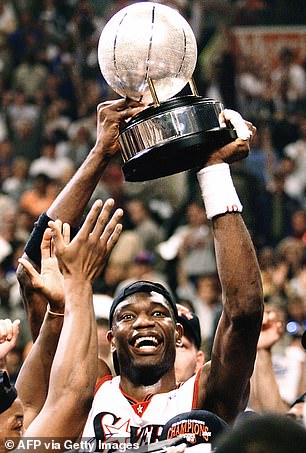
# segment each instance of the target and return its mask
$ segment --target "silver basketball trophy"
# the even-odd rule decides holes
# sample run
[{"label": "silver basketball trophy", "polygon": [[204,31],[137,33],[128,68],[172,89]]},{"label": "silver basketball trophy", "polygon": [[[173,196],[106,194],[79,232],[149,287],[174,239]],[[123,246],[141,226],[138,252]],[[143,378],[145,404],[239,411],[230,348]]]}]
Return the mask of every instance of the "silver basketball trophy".
[{"label": "silver basketball trophy", "polygon": [[[139,2],[123,8],[110,19],[102,30],[98,47],[98,59],[101,72],[108,85],[121,96],[142,102],[147,106],[143,111],[132,118],[120,132],[121,154],[124,162],[122,168],[126,181],[144,181],[158,178],[201,166],[205,161],[205,155],[235,139],[237,135],[233,129],[220,124],[219,116],[224,107],[221,102],[199,96],[193,78],[197,57],[197,46],[195,37],[189,23],[174,9],[155,2]],[[191,95],[173,97],[189,83]]]}]

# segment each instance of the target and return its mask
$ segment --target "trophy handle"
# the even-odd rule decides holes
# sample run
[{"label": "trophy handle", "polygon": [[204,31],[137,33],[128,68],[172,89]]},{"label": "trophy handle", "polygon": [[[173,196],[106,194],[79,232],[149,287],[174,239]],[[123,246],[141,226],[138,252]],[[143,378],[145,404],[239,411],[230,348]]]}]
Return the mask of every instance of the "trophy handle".
[{"label": "trophy handle", "polygon": [[[157,95],[153,81],[150,77],[147,77],[147,81],[153,101],[154,107],[158,107],[161,105]],[[189,80],[189,82],[188,83],[191,90],[192,94],[193,95],[197,97],[199,96],[199,93],[193,77]]]},{"label": "trophy handle", "polygon": [[153,82],[153,80],[149,77],[148,76],[147,80],[150,91],[153,101],[155,107],[159,107],[160,106],[160,102],[157,95]]},{"label": "trophy handle", "polygon": [[199,96],[199,93],[194,80],[192,76],[188,83],[192,93],[192,95],[197,96]]}]

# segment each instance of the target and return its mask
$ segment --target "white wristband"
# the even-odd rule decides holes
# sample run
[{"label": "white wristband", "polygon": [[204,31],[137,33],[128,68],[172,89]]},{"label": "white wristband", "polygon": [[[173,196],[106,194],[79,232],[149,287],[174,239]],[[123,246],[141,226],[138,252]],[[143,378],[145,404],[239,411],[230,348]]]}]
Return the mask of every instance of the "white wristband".
[{"label": "white wristband", "polygon": [[197,173],[198,180],[206,210],[207,218],[210,219],[217,215],[229,212],[242,212],[243,208],[236,191],[231,177],[229,165],[225,163],[221,163],[205,167]]}]

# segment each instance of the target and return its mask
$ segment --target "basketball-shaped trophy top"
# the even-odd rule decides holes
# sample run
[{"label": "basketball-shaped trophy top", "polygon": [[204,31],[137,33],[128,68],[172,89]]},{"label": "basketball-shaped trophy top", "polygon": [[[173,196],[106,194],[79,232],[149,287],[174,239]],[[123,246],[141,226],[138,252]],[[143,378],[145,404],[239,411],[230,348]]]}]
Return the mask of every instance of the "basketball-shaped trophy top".
[{"label": "basketball-shaped trophy top", "polygon": [[187,21],[174,9],[164,5],[152,2],[139,2],[126,7],[117,12],[107,23],[101,33],[98,46],[98,60],[102,75],[111,88],[121,96],[144,102],[148,104],[152,102],[152,98],[147,80],[152,79],[159,101],[165,101],[180,92],[192,77],[197,62],[197,46],[195,37],[191,28]]}]

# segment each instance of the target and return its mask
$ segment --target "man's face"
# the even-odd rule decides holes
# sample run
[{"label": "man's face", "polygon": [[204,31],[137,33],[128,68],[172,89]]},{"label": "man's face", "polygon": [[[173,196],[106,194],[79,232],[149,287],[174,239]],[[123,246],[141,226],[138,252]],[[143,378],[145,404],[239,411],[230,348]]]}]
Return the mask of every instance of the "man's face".
[{"label": "man's face", "polygon": [[125,374],[131,377],[137,375],[138,378],[152,373],[156,375],[161,376],[172,368],[175,360],[175,344],[180,335],[175,322],[172,311],[168,303],[163,296],[154,292],[149,293],[136,293],[128,297],[126,301],[122,301],[115,310],[112,329],[108,335],[109,340],[112,346],[112,352],[116,351],[118,358],[120,369],[120,374]]},{"label": "man's face", "polygon": [[4,442],[6,438],[17,438],[22,436],[24,431],[23,424],[24,413],[23,408],[21,401],[17,398],[9,408],[4,412],[0,414],[0,452],[5,451]]}]

